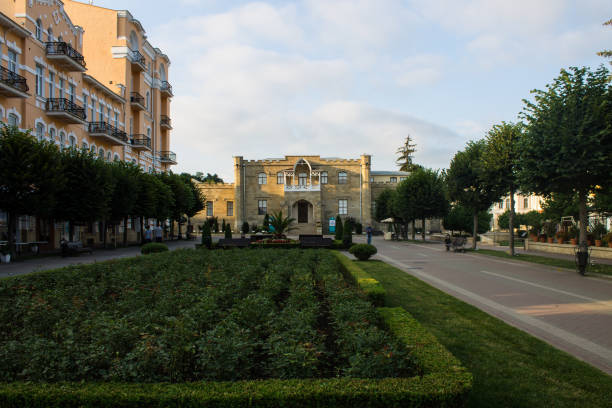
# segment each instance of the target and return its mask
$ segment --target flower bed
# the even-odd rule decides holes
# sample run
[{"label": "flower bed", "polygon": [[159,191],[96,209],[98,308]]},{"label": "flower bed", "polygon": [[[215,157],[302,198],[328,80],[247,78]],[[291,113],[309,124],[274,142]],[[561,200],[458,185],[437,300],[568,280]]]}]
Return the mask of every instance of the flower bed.
[{"label": "flower bed", "polygon": [[443,394],[448,401],[462,401],[471,383],[471,376],[463,376],[459,385],[454,376],[421,382],[431,369],[412,353],[413,347],[392,334],[371,304],[343,280],[336,257],[327,250],[291,250],[280,256],[273,250],[245,251],[204,251],[180,250],[169,253],[69,268],[0,280],[0,401],[0,406],[138,406],[144,405],[169,406],[310,406],[379,406],[432,404]]}]

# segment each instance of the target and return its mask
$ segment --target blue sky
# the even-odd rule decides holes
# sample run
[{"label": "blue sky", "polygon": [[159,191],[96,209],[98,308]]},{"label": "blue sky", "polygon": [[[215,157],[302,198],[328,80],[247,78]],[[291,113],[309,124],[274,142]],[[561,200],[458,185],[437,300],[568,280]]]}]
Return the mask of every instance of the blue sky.
[{"label": "blue sky", "polygon": [[612,3],[608,0],[453,0],[339,0],[259,1],[175,0],[170,8],[167,1],[117,0],[93,0],[99,6],[130,10],[146,29],[150,42],[164,51],[172,61],[169,76],[175,95],[172,102],[172,150],[178,154],[179,165],[173,170],[217,173],[228,181],[233,181],[232,155],[242,155],[248,159],[280,157],[286,154],[319,154],[323,156],[357,157],[362,153],[371,153],[373,170],[395,170],[395,152],[409,133],[417,144],[416,163],[443,169],[468,140],[483,138],[490,126],[503,120],[515,121],[531,89],[546,87],[564,66],[596,66],[606,62],[595,53],[604,48],[612,48],[612,29],[601,24],[612,16]]}]

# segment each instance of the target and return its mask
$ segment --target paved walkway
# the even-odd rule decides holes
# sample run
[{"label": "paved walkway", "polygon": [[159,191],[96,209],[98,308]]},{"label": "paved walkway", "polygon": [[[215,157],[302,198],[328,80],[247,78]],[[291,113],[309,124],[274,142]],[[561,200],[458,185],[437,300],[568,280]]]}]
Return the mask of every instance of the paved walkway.
[{"label": "paved walkway", "polygon": [[[94,250],[92,254],[81,254],[75,257],[47,256],[36,257],[28,260],[13,262],[9,264],[0,263],[0,278],[20,275],[43,270],[58,268],[71,265],[84,264],[104,261],[121,258],[140,256],[140,246],[132,246],[132,247],[113,249],[102,249]],[[169,241],[163,242],[172,250],[180,248],[193,248],[198,241]]]},{"label": "paved walkway", "polygon": [[[565,260],[574,261],[575,259],[574,255],[562,254],[539,251],[529,250],[524,250],[521,245],[520,249],[519,247],[515,248],[515,252],[519,254],[525,254],[534,255],[552,258]],[[510,247],[504,246],[495,246],[491,245],[479,244],[478,248],[494,250],[508,252]],[[598,258],[591,257],[591,262],[598,264],[607,264],[612,265],[612,259]]]},{"label": "paved walkway", "polygon": [[[593,277],[583,277],[571,270],[538,265],[475,254],[446,252],[442,244],[427,243],[423,244],[389,241],[375,236],[373,244],[378,248],[377,258],[387,262],[445,292],[450,294],[587,362],[612,375],[612,280]],[[364,241],[363,237],[357,237],[354,241]]]}]

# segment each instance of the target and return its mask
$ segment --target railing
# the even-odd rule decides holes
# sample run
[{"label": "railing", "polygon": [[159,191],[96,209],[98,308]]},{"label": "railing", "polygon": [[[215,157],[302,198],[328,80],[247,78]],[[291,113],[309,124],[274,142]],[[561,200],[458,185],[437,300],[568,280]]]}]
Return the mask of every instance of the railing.
[{"label": "railing", "polygon": [[172,95],[172,86],[166,81],[161,81],[161,84],[160,89],[162,92],[166,92]]},{"label": "railing", "polygon": [[128,137],[126,132],[114,127],[113,126],[113,130],[112,135],[117,139],[118,139],[124,143],[127,143],[128,141]]},{"label": "railing", "polygon": [[86,64],[83,56],[71,46],[65,42],[46,42],[46,52],[48,56],[59,55],[64,55],[69,57],[80,65],[85,68]]},{"label": "railing", "polygon": [[176,163],[176,155],[174,152],[170,151],[160,151],[160,159],[163,161],[173,162]]},{"label": "railing", "polygon": [[132,135],[131,136],[131,144],[134,146],[143,146],[150,149],[151,147],[151,139],[143,134],[134,134]]},{"label": "railing", "polygon": [[304,185],[293,185],[287,184],[285,185],[284,186],[284,191],[289,192],[300,192],[317,191],[321,191],[321,187],[320,184]]},{"label": "railing", "polygon": [[89,122],[88,129],[89,133],[98,134],[105,134],[111,136],[120,141],[124,143],[127,142],[127,133],[117,128],[106,122]]},{"label": "railing", "polygon": [[81,107],[67,99],[63,98],[48,98],[46,102],[46,110],[49,112],[65,112],[77,117],[82,120],[86,119],[85,109]]},{"label": "railing", "polygon": [[11,71],[4,67],[0,67],[0,82],[10,86],[24,93],[28,91],[29,89],[25,78]]},{"label": "railing", "polygon": [[160,125],[164,126],[171,127],[171,121],[170,117],[169,117],[165,115],[161,115],[160,120]]},{"label": "railing", "polygon": [[145,104],[145,99],[143,96],[136,92],[131,92],[130,95],[130,102],[133,103],[137,103],[143,106],[144,108]]},{"label": "railing", "polygon": [[146,66],[146,62],[145,58],[139,51],[135,50],[131,50],[129,56],[131,61],[140,65],[144,67]]}]

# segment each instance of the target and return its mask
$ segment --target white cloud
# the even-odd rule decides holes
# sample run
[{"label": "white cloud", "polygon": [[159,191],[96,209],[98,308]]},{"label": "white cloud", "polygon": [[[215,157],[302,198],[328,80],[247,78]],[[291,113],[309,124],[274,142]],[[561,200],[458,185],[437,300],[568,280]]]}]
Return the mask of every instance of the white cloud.
[{"label": "white cloud", "polygon": [[405,87],[422,86],[434,84],[442,78],[445,68],[448,64],[447,58],[441,55],[429,54],[422,54],[406,58],[396,66],[397,75],[396,79],[398,84]]}]

